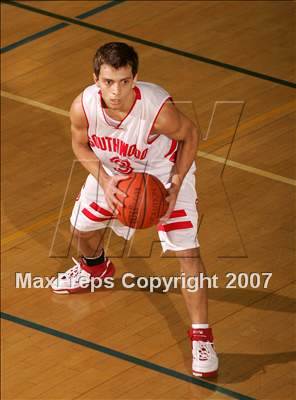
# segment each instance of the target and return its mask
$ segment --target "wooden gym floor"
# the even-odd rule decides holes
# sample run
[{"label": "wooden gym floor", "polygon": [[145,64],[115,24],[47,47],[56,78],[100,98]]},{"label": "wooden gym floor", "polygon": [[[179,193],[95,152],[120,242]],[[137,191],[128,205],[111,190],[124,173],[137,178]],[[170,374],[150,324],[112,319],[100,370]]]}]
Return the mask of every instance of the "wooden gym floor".
[{"label": "wooden gym floor", "polygon": [[[78,1],[25,1],[1,3],[2,103],[2,347],[2,399],[11,399],[111,399],[255,399],[288,400],[295,396],[293,365],[295,360],[294,301],[294,248],[295,153],[294,149],[295,113],[293,39],[295,2],[287,1],[127,1],[122,2]],[[45,289],[15,287],[15,272],[30,272],[35,276],[49,277],[70,267],[75,250],[69,248],[68,220],[74,199],[87,173],[74,161],[70,140],[68,112],[72,100],[83,88],[92,83],[91,59],[95,51],[103,42],[124,40],[136,48],[140,56],[140,79],[157,83],[167,89],[184,112],[200,124],[203,136],[198,155],[198,189],[202,211],[199,235],[203,257],[210,275],[217,274],[220,286],[209,291],[210,319],[220,357],[220,376],[212,381],[191,378],[191,354],[186,332],[190,322],[179,290],[151,293],[146,290],[124,288],[119,278],[128,271],[138,276],[171,276],[178,273],[178,265],[174,257],[160,257],[160,246],[156,242],[150,254],[151,239],[158,240],[153,229],[138,233],[129,253],[121,240],[112,235],[108,251],[117,267],[116,284],[113,290],[104,289],[82,295],[58,296]],[[227,288],[227,272],[252,274],[257,273],[261,279],[259,287]],[[267,287],[263,286],[263,273],[273,273]]]}]

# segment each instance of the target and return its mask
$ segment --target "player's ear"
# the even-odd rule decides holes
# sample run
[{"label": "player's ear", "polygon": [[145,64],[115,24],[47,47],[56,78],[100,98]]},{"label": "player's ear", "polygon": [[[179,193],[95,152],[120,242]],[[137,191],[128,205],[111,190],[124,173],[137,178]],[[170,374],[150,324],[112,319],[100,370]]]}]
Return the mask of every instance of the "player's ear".
[{"label": "player's ear", "polygon": [[93,73],[93,78],[94,82],[98,87],[99,85],[99,81],[95,73]]},{"label": "player's ear", "polygon": [[136,74],[133,78],[133,82],[132,87],[134,88],[135,87],[137,82],[138,74]]}]

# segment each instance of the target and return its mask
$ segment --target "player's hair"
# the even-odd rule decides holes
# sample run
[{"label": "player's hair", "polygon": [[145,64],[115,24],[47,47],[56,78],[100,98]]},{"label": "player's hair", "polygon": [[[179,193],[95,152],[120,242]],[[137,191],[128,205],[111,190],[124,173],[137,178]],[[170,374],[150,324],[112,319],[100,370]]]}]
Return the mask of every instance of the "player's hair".
[{"label": "player's hair", "polygon": [[97,50],[93,59],[93,66],[95,74],[98,79],[99,76],[101,64],[107,64],[111,66],[116,69],[129,65],[131,66],[132,70],[133,77],[135,76],[138,70],[138,55],[134,49],[134,48],[122,42],[111,42],[103,45]]}]

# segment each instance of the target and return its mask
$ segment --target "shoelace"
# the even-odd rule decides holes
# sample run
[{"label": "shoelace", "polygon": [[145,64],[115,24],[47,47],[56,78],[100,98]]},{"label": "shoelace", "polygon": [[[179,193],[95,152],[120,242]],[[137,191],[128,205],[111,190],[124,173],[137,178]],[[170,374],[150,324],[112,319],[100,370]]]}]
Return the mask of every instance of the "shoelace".
[{"label": "shoelace", "polygon": [[71,278],[77,278],[77,277],[79,274],[81,269],[80,264],[73,256],[72,259],[75,265],[70,269],[66,272],[62,278],[62,279]]},{"label": "shoelace", "polygon": [[198,341],[194,341],[193,344],[193,351],[192,351],[194,360],[195,359],[199,359],[201,361],[207,361],[210,357],[211,352],[212,348],[212,344],[209,342]]}]

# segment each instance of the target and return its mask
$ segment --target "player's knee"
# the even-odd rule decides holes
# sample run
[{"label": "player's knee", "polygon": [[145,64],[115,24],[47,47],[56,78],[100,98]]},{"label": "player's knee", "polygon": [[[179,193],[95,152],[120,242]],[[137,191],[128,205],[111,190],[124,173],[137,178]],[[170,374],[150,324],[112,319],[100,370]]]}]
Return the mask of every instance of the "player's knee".
[{"label": "player's knee", "polygon": [[176,255],[179,260],[182,261],[188,262],[193,259],[199,259],[200,257],[200,250],[197,246],[197,248],[193,248],[179,251],[176,251]]},{"label": "player's knee", "polygon": [[76,239],[87,238],[91,236],[91,232],[87,232],[81,231],[71,225],[70,227],[70,231],[73,238]]},{"label": "player's knee", "polygon": [[176,252],[176,255],[179,261],[181,269],[181,272],[183,272],[187,275],[193,275],[198,272],[204,272],[204,269],[203,264],[200,257],[200,252],[199,248],[194,248],[192,249],[188,249]]}]

